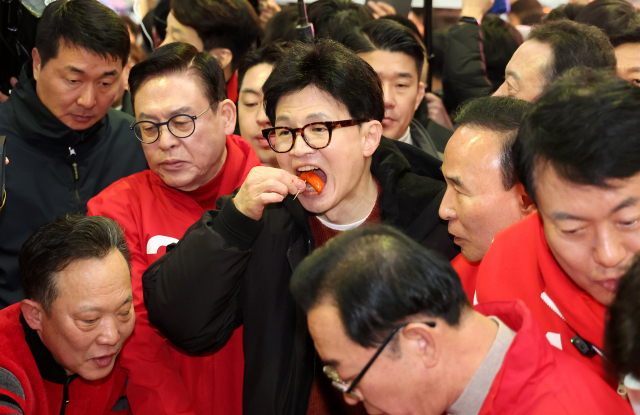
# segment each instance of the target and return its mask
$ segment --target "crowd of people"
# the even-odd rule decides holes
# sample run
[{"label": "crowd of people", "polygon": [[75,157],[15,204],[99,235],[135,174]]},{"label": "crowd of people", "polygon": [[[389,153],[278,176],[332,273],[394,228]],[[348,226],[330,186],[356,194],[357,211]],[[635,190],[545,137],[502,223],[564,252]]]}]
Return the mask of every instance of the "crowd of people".
[{"label": "crowd of people", "polygon": [[566,4],[545,14],[537,0],[517,0],[506,18],[488,14],[492,0],[463,0],[458,22],[435,37],[435,56],[428,56],[415,15],[400,16],[386,3],[319,0],[307,6],[316,39],[298,41],[299,9],[266,0],[160,0],[139,26],[95,0],[56,0],[47,5],[37,25],[36,44],[9,96],[0,95],[0,132],[7,142],[6,191],[0,211],[0,414],[196,414],[295,415],[412,414],[640,414],[640,220],[640,12],[625,0],[595,0],[587,5]]}]

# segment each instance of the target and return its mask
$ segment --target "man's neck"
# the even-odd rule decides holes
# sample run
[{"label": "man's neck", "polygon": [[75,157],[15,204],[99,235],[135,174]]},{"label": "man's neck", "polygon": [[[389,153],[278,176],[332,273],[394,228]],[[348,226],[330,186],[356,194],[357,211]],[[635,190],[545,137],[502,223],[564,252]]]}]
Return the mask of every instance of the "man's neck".
[{"label": "man's neck", "polygon": [[[495,322],[475,311],[469,307],[463,312],[459,326],[454,335],[450,338],[451,344],[443,345],[449,349],[446,353],[446,357],[439,368],[446,374],[444,379],[450,384],[448,388],[451,392],[447,397],[447,408],[454,404],[460,397],[491,349],[498,333],[498,326]],[[453,366],[457,370],[450,370]]]},{"label": "man's neck", "polygon": [[370,214],[377,200],[378,191],[375,179],[367,167],[356,188],[332,209],[319,216],[322,219],[333,224],[340,225],[348,224],[356,222],[365,218]]}]

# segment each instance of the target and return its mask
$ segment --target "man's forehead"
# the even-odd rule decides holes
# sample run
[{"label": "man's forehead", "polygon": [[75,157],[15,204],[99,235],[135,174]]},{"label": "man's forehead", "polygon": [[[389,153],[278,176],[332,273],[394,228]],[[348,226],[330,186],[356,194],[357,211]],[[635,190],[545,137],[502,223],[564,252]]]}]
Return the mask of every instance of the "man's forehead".
[{"label": "man's forehead", "polygon": [[[343,112],[348,112],[348,108],[344,104],[327,92],[318,88],[314,85],[310,85],[301,90],[294,91],[282,96],[278,101],[276,108],[276,122],[289,120],[294,117],[309,120],[316,118],[322,118],[323,115],[331,118],[335,114]],[[332,122],[337,120],[328,120]]]},{"label": "man's forehead", "polygon": [[403,52],[394,52],[383,50],[376,50],[371,52],[360,53],[359,56],[372,66],[375,71],[380,75],[400,77],[406,77],[417,78],[419,74],[417,72],[417,66],[418,62],[411,56]]}]

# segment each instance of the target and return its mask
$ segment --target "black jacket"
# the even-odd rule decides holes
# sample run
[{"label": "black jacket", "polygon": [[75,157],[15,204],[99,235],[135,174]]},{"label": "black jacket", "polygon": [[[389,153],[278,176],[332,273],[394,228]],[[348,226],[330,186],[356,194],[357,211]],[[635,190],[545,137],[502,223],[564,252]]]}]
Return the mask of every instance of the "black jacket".
[{"label": "black jacket", "polygon": [[454,112],[460,104],[470,99],[490,95],[493,91],[493,87],[487,76],[486,68],[483,51],[483,41],[481,29],[477,24],[461,23],[452,27],[447,34],[443,67],[443,80],[444,104],[449,113]]},{"label": "black jacket", "polygon": [[[288,288],[293,269],[314,249],[314,240],[308,221],[308,214],[299,202],[288,196],[283,202],[267,206],[261,220],[255,221],[241,214],[227,196],[218,201],[219,210],[209,211],[187,231],[178,244],[150,267],[142,277],[145,301],[151,322],[176,345],[190,352],[205,352],[219,349],[226,342],[237,325],[243,323],[245,361],[243,402],[245,414],[266,415],[305,415],[314,374],[315,350],[307,329],[306,316],[296,304]],[[439,168],[440,162],[415,147],[384,138],[373,157],[371,170],[383,188],[379,200],[382,221],[395,226],[426,246],[453,258],[458,253],[447,230],[446,223],[439,219],[438,210],[445,188]]]},{"label": "black jacket", "polygon": [[[31,62],[26,62],[19,80],[8,101],[0,106],[0,135],[6,135],[6,148],[10,162],[5,171],[7,203],[0,213],[0,309],[19,301],[24,297],[18,275],[18,255],[22,245],[29,236],[54,218],[69,213],[86,213],[86,202],[116,180],[145,169],[147,165],[140,143],[128,128],[134,118],[112,108],[103,119],[87,130],[77,131],[68,128],[47,109],[36,94]],[[72,164],[77,163],[77,179]],[[76,155],[69,154],[71,147]]]}]

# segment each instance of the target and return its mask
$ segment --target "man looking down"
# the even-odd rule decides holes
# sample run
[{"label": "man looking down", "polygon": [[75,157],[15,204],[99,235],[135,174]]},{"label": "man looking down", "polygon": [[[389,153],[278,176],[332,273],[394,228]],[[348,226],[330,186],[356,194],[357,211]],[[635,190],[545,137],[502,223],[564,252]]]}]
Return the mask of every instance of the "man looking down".
[{"label": "man looking down", "polygon": [[372,226],[350,231],[338,236],[306,258],[295,271],[291,280],[291,289],[295,299],[307,314],[309,329],[319,355],[325,364],[323,371],[348,403],[363,402],[369,414],[411,414],[422,415],[459,414],[503,415],[526,414],[632,414],[631,407],[585,366],[548,344],[530,311],[520,302],[487,303],[473,309],[467,300],[457,275],[444,258],[425,248],[396,230],[381,226]]},{"label": "man looking down", "polygon": [[135,307],[138,317],[135,334],[123,352],[122,365],[130,374],[128,387],[132,410],[156,414],[207,413],[242,414],[242,328],[235,329],[229,341],[215,353],[206,356],[189,354],[173,346],[149,324],[142,294],[141,274],[167,251],[165,246],[178,241],[191,224],[196,221],[209,209],[214,209],[216,200],[221,196],[230,194],[241,185],[252,167],[261,165],[250,144],[240,137],[232,135],[236,119],[236,107],[225,95],[224,75],[221,66],[211,55],[185,43],[171,43],[156,50],[144,61],[133,68],[129,79],[136,119],[130,139],[140,141],[151,169],[122,179],[110,186],[89,202],[89,214],[107,216],[121,223],[132,251],[132,275]]},{"label": "man looking down", "polygon": [[[315,353],[302,315],[287,288],[292,271],[305,256],[339,232],[368,223],[387,222],[406,230],[417,241],[452,258],[457,254],[444,225],[436,214],[445,187],[439,171],[439,162],[413,146],[381,138],[384,103],[381,82],[371,67],[343,46],[329,39],[307,44],[294,44],[275,67],[263,87],[267,115],[273,126],[263,132],[275,152],[281,169],[260,166],[253,168],[237,193],[218,202],[218,210],[209,211],[189,229],[174,248],[152,265],[143,276],[144,294],[150,321],[176,345],[190,352],[212,351],[225,343],[239,322],[243,323],[245,363],[243,408],[245,414],[304,414],[308,409],[324,406],[324,397],[317,391],[312,393]],[[319,190],[298,178],[306,172],[312,172]]]},{"label": "man looking down", "polygon": [[32,52],[32,61],[26,63],[16,86],[8,101],[0,106],[0,135],[5,135],[12,162],[11,168],[6,170],[6,192],[11,201],[1,212],[0,224],[0,309],[24,299],[18,275],[18,257],[22,244],[35,231],[56,217],[69,213],[85,213],[87,201],[115,181],[146,168],[146,162],[139,146],[130,140],[128,128],[134,118],[110,108],[120,84],[120,76],[129,54],[129,34],[125,24],[112,10],[94,0],[56,0],[47,5],[38,24],[35,47]]},{"label": "man looking down", "polygon": [[20,253],[20,277],[27,298],[0,311],[0,413],[29,415],[130,414],[129,405],[124,392],[127,379],[126,373],[119,364],[118,356],[125,342],[134,329],[135,319],[129,265],[129,251],[121,228],[112,220],[101,217],[85,217],[81,215],[68,215],[56,219],[39,230],[26,241]]}]

